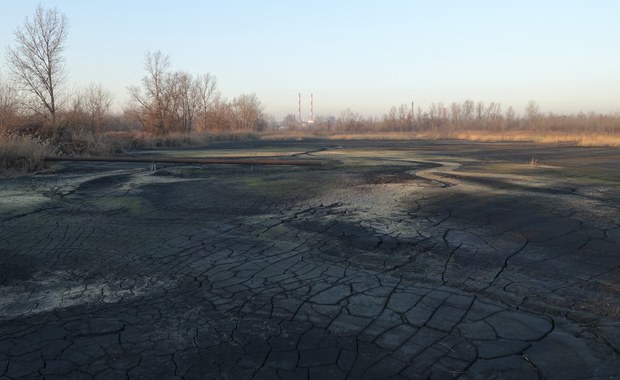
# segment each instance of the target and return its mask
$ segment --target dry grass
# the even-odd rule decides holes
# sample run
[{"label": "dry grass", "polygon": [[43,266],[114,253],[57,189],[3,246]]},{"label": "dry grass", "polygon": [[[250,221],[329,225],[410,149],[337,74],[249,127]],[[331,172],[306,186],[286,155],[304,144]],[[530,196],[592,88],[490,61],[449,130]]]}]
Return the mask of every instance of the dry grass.
[{"label": "dry grass", "polygon": [[620,147],[620,135],[612,133],[573,133],[512,131],[506,132],[472,131],[443,131],[437,130],[426,132],[384,132],[350,133],[306,130],[300,131],[271,131],[265,132],[229,131],[187,134],[180,133],[158,136],[140,132],[113,132],[100,135],[74,128],[67,127],[57,129],[41,137],[0,134],[0,174],[18,174],[37,170],[45,166],[44,157],[53,155],[72,156],[94,156],[109,155],[122,152],[128,149],[163,147],[203,146],[216,141],[269,140],[312,139],[347,140],[430,140],[451,139],[486,142],[532,142],[546,144],[565,144],[579,146],[599,146]]},{"label": "dry grass", "polygon": [[127,142],[119,139],[112,139],[105,135],[95,134],[89,131],[70,128],[61,128],[53,132],[53,133],[48,139],[56,151],[57,155],[64,156],[83,156],[90,157],[122,152],[127,146]]},{"label": "dry grass", "polygon": [[171,134],[163,136],[156,136],[146,133],[124,132],[117,132],[98,135],[86,130],[69,127],[61,127],[56,129],[44,131],[37,137],[26,134],[6,134],[0,135],[0,175],[16,175],[28,173],[45,167],[45,156],[52,156],[89,157],[106,156],[121,153],[128,149],[162,147],[200,146],[215,141],[255,140],[259,138],[257,133],[249,132],[227,132],[203,134]]},{"label": "dry grass", "polygon": [[352,133],[317,131],[279,131],[277,132],[269,132],[261,135],[261,139],[298,139],[321,138],[335,140],[433,140],[450,139],[485,142],[532,142],[544,144],[566,144],[578,146],[601,146],[620,147],[620,134],[598,132],[589,134],[583,133],[535,132],[518,131],[500,132],[478,131],[439,131],[417,132],[382,132]]},{"label": "dry grass", "polygon": [[6,176],[23,174],[29,172],[39,170],[45,167],[45,163],[44,158],[55,153],[52,145],[49,141],[39,138],[31,136],[7,135],[0,135],[0,175]]},{"label": "dry grass", "polygon": [[260,139],[265,140],[291,140],[314,139],[343,140],[410,140],[419,138],[419,134],[412,133],[390,132],[381,133],[377,132],[365,132],[355,133],[339,132],[323,131],[319,130],[315,131],[311,130],[296,130],[294,131],[271,131],[265,132],[260,135]]},{"label": "dry grass", "polygon": [[260,133],[260,140],[293,140],[316,139],[326,139],[330,137],[333,133],[327,131],[317,130],[271,130]]},{"label": "dry grass", "polygon": [[195,133],[188,134],[180,133],[175,133],[164,135],[155,135],[143,132],[114,132],[106,133],[105,137],[119,146],[123,146],[126,149],[131,148],[135,149],[140,148],[169,147],[198,146],[205,145],[211,142],[218,141],[258,140],[259,136],[258,133],[237,131],[237,132]]},{"label": "dry grass", "polygon": [[593,135],[587,135],[579,136],[577,142],[579,146],[605,146],[620,147],[620,136],[613,134],[601,134],[599,135],[595,134]]},{"label": "dry grass", "polygon": [[454,138],[473,141],[486,141],[529,142],[533,142],[545,144],[573,144],[577,146],[601,146],[620,147],[620,135],[608,133],[597,133],[587,134],[573,133],[535,132],[531,133],[523,132],[498,132],[494,133],[478,132],[463,132],[454,134]]},{"label": "dry grass", "polygon": [[363,139],[372,140],[403,140],[424,139],[420,134],[403,132],[386,132],[384,133],[371,132],[367,133],[338,134],[336,134],[329,136],[330,139],[341,140],[365,140]]}]

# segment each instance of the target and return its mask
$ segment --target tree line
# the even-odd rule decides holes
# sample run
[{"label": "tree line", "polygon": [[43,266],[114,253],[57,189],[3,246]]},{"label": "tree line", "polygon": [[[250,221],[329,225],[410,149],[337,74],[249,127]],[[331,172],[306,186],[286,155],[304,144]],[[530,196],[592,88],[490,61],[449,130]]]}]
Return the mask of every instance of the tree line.
[{"label": "tree line", "polygon": [[80,89],[66,90],[68,72],[63,55],[69,28],[67,17],[56,9],[46,9],[39,5],[31,19],[27,18],[22,26],[15,30],[15,45],[6,49],[9,80],[0,79],[0,131],[10,127],[29,125],[43,126],[53,129],[65,125],[86,127],[96,134],[111,128],[134,129],[138,127],[146,132],[158,135],[174,133],[204,132],[208,130],[226,131],[237,130],[259,131],[265,129],[267,124],[263,106],[255,94],[243,94],[229,101],[222,97],[217,87],[217,78],[209,73],[193,75],[180,70],[172,72],[169,57],[160,51],[146,53],[144,62],[145,74],[140,85],[129,86],[128,90],[131,100],[121,115],[112,115],[110,111],[112,100],[111,93],[100,84],[90,84]]},{"label": "tree line", "polygon": [[130,86],[129,91],[132,101],[129,111],[136,119],[145,131],[154,134],[205,132],[209,130],[225,131],[240,130],[259,131],[265,129],[266,123],[262,105],[256,94],[244,94],[229,101],[222,98],[217,87],[217,78],[209,73],[194,76],[183,71],[170,71],[170,59],[160,51],[146,53],[145,68],[146,74],[143,78],[141,86]]},{"label": "tree line", "polygon": [[323,130],[350,132],[443,132],[472,131],[500,133],[509,131],[553,133],[585,133],[589,132],[620,133],[620,114],[582,113],[570,115],[541,112],[538,104],[532,100],[528,102],[522,113],[518,113],[512,106],[503,109],[500,103],[494,102],[486,103],[469,99],[459,103],[454,101],[447,106],[440,102],[432,103],[426,110],[418,106],[415,111],[405,104],[392,108],[380,118],[371,117],[367,118],[349,109],[342,112],[338,118],[318,118],[311,127]]},{"label": "tree line", "polygon": [[14,45],[6,48],[6,61],[9,72],[8,81],[0,77],[0,132],[15,127],[45,127],[51,130],[64,126],[76,126],[97,134],[112,130],[141,130],[154,135],[164,135],[172,133],[196,133],[232,131],[261,131],[272,128],[291,130],[307,129],[330,132],[376,132],[479,131],[501,132],[508,131],[530,131],[582,133],[591,132],[620,133],[620,115],[587,114],[563,115],[541,112],[536,101],[530,101],[521,114],[510,106],[505,109],[498,103],[467,100],[446,105],[440,102],[432,103],[426,110],[403,104],[393,107],[381,117],[366,117],[348,108],[336,116],[319,116],[310,124],[304,124],[291,113],[278,124],[264,112],[264,106],[254,93],[241,95],[231,100],[223,98],[218,90],[216,77],[209,73],[193,75],[181,70],[172,70],[169,57],[160,51],[146,53],[144,63],[145,74],[139,84],[128,87],[130,102],[121,113],[111,113],[112,94],[100,84],[91,84],[72,90],[67,89],[68,69],[65,64],[64,55],[69,28],[67,17],[56,9],[46,9],[39,5],[31,19],[27,18],[14,32]]}]

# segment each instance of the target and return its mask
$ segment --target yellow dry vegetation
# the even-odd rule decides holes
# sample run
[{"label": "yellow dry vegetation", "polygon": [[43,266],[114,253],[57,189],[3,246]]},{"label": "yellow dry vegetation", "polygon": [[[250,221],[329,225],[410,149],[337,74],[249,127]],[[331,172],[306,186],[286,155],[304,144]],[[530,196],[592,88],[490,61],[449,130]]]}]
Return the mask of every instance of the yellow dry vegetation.
[{"label": "yellow dry vegetation", "polygon": [[460,140],[493,142],[532,142],[546,144],[573,144],[579,146],[607,146],[620,147],[620,135],[616,134],[598,132],[590,134],[568,133],[556,133],[550,132],[544,133],[536,132],[532,133],[522,132],[462,132],[447,136],[441,133],[431,138],[446,138],[455,138]]},{"label": "yellow dry vegetation", "polygon": [[40,169],[45,166],[44,157],[54,154],[54,149],[48,141],[32,136],[0,135],[0,175],[20,174]]},{"label": "yellow dry vegetation", "polygon": [[540,132],[514,131],[499,132],[474,130],[475,131],[438,131],[416,132],[382,132],[350,133],[303,131],[293,131],[273,132],[262,134],[261,139],[289,139],[322,138],[332,140],[436,140],[449,139],[484,142],[531,142],[545,144],[565,144],[579,146],[601,146],[620,147],[620,134],[599,132],[591,133]]}]

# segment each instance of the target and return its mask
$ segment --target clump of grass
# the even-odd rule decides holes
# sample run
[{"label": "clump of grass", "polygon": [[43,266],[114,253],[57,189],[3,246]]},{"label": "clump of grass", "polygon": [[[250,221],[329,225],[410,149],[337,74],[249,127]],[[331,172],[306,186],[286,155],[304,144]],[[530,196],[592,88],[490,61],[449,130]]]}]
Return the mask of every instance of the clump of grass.
[{"label": "clump of grass", "polygon": [[46,163],[44,158],[55,154],[54,148],[50,142],[34,136],[26,135],[15,135],[5,134],[0,136],[0,174],[5,175],[17,175],[39,170],[45,167]]}]

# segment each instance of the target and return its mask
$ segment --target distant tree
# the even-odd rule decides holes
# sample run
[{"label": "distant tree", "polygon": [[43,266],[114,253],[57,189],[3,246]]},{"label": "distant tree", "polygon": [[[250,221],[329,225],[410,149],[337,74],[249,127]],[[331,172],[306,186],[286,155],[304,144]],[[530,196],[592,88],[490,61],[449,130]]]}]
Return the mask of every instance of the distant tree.
[{"label": "distant tree", "polygon": [[[410,106],[406,104],[402,104],[398,107],[392,106],[389,113],[383,116],[383,128],[387,130],[394,131],[398,131],[403,132],[407,130],[412,130],[415,116],[411,111]],[[366,124],[368,124],[368,120],[366,120]]]},{"label": "distant tree", "polygon": [[506,128],[511,129],[517,124],[517,116],[515,111],[513,107],[509,106],[506,110],[505,113]]},{"label": "distant tree", "polygon": [[79,126],[81,130],[86,127],[90,132],[97,133],[101,132],[106,119],[109,119],[109,112],[112,101],[112,97],[109,91],[99,84],[90,84],[82,88],[77,88],[71,92],[71,96],[67,106],[62,114],[62,121],[68,125]]},{"label": "distant tree", "polygon": [[525,110],[525,111],[527,118],[530,131],[533,130],[534,121],[535,121],[538,116],[539,111],[539,107],[537,103],[533,100],[530,100],[527,104]]},{"label": "distant tree", "polygon": [[340,116],[336,121],[336,125],[338,129],[350,132],[363,132],[367,124],[362,115],[354,111],[349,108],[342,110]]},{"label": "distant tree", "polygon": [[461,126],[462,120],[462,108],[460,104],[453,101],[450,105],[450,119],[454,127],[458,128]]},{"label": "distant tree", "polygon": [[259,129],[262,130],[276,130],[278,127],[278,123],[276,118],[275,115],[267,113],[263,113],[261,118],[261,122],[259,124]]},{"label": "distant tree", "polygon": [[400,126],[399,127],[398,114],[398,109],[396,106],[392,106],[390,109],[389,113],[384,115],[383,119],[384,127],[386,130],[393,131],[398,130]]},{"label": "distant tree", "polygon": [[316,130],[331,131],[334,127],[336,124],[336,119],[334,116],[316,115],[314,119],[314,127]]},{"label": "distant tree", "polygon": [[251,94],[243,94],[233,100],[232,104],[232,108],[235,121],[235,125],[236,129],[258,131],[264,129],[265,125],[263,112],[264,108],[255,93]]},{"label": "distant tree", "polygon": [[471,127],[474,117],[475,104],[473,100],[468,99],[463,102],[461,109],[461,117],[463,122],[467,128]]},{"label": "distant tree", "polygon": [[[67,17],[56,9],[45,9],[39,5],[36,10],[32,20],[26,19],[23,26],[15,31],[15,46],[7,48],[7,60],[12,77],[18,88],[29,94],[34,102],[30,107],[35,111],[46,114],[54,125],[56,121],[56,117],[59,106],[59,89],[66,82],[67,76],[63,53],[69,28]],[[46,111],[41,112],[41,108]]]},{"label": "distant tree", "polygon": [[282,121],[282,125],[289,130],[293,130],[297,128],[299,124],[297,120],[297,117],[293,114],[287,114]]},{"label": "distant tree", "polygon": [[485,118],[485,111],[486,107],[483,101],[479,101],[476,103],[475,110],[475,116],[477,127],[479,127],[482,125]]},{"label": "distant tree", "polygon": [[406,104],[401,104],[398,109],[398,121],[400,132],[405,132],[403,131],[412,129],[413,123],[413,115],[410,110],[409,106]]},{"label": "distant tree", "polygon": [[221,106],[219,102],[220,94],[217,90],[215,77],[208,74],[200,75],[195,78],[190,74],[183,71],[169,71],[170,63],[169,58],[160,51],[148,52],[145,57],[145,66],[146,74],[142,80],[142,86],[132,86],[128,88],[135,114],[140,123],[147,132],[160,135],[175,132],[189,133],[195,130],[205,131],[213,120],[220,127],[224,121],[214,118],[215,108]]},{"label": "distant tree", "polygon": [[135,113],[139,121],[147,132],[155,134],[164,134],[168,132],[169,126],[167,122],[169,118],[168,100],[166,96],[166,90],[168,70],[170,64],[169,57],[160,51],[156,51],[155,53],[147,52],[145,56],[145,61],[144,65],[146,73],[142,80],[142,87],[136,86],[130,86],[129,91],[131,99],[135,106]]},{"label": "distant tree", "polygon": [[197,76],[195,80],[196,92],[199,110],[198,108],[199,116],[197,129],[201,131],[206,131],[209,126],[209,114],[215,107],[219,101],[221,95],[217,88],[217,81],[216,77],[208,73],[206,74]]},{"label": "distant tree", "polygon": [[169,109],[167,113],[171,119],[168,122],[170,130],[187,133],[192,131],[199,102],[196,84],[190,74],[180,71],[167,75],[166,92],[167,104]]},{"label": "distant tree", "polygon": [[78,126],[86,126],[88,122],[86,114],[84,107],[84,91],[76,87],[71,93],[71,97],[67,100],[67,104],[65,107],[65,111],[63,114],[63,122],[69,125]]},{"label": "distant tree", "polygon": [[431,127],[437,127],[442,125],[444,121],[444,110],[443,103],[439,102],[440,103],[431,103],[428,114],[430,118],[431,123]]},{"label": "distant tree", "polygon": [[0,78],[0,134],[8,127],[12,125],[17,117],[18,111],[18,100],[16,92],[14,88]]},{"label": "distant tree", "polygon": [[220,131],[228,131],[232,129],[235,123],[234,116],[231,104],[225,99],[217,99],[213,105],[207,113],[207,123],[210,129]]},{"label": "distant tree", "polygon": [[492,102],[487,106],[485,114],[486,125],[491,128],[497,130],[501,130],[503,123],[503,116],[501,110],[501,103]]},{"label": "distant tree", "polygon": [[84,111],[88,117],[90,126],[91,126],[94,133],[101,133],[105,119],[109,112],[112,102],[112,94],[100,84],[89,84],[83,91],[83,107]]}]

